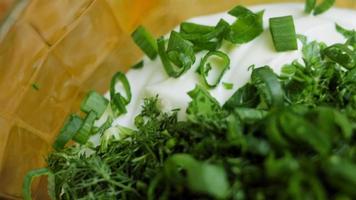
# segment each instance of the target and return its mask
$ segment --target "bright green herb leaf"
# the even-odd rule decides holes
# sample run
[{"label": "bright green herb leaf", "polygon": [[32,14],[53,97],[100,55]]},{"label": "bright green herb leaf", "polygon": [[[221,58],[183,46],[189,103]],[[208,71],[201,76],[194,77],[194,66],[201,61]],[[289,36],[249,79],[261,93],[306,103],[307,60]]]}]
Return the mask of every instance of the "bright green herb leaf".
[{"label": "bright green herb leaf", "polygon": [[108,104],[108,100],[100,94],[94,91],[90,91],[86,96],[82,102],[81,105],[81,111],[86,112],[84,113],[89,113],[90,111],[94,111],[96,114],[97,118],[100,118],[103,113],[104,113],[106,109]]},{"label": "bright green herb leaf", "polygon": [[55,141],[53,145],[53,148],[57,150],[64,148],[64,147],[70,139],[71,140],[78,131],[82,125],[82,119],[79,117],[73,114],[71,115],[70,115],[60,132]]},{"label": "bright green herb leaf", "polygon": [[96,114],[94,111],[90,111],[84,120],[80,128],[75,135],[74,134],[73,140],[81,144],[85,144],[91,135],[92,134],[91,131],[96,118]]},{"label": "bright green herb leaf", "polygon": [[154,38],[143,26],[139,26],[131,35],[136,44],[140,47],[143,52],[152,60],[156,58],[157,54],[157,45]]},{"label": "bright green herb leaf", "polygon": [[283,51],[296,50],[298,49],[297,43],[297,39],[294,24],[293,17],[291,16],[285,16],[281,17],[269,18],[270,29],[275,49],[279,52]]},{"label": "bright green herb leaf", "polygon": [[[211,51],[206,54],[203,58],[199,66],[199,73],[202,77],[204,81],[205,84],[210,88],[215,88],[220,82],[225,72],[229,69],[230,65],[230,60],[228,56],[224,53],[220,51]],[[213,67],[218,68],[220,68],[217,73],[215,80],[214,79],[211,83],[208,79],[209,79],[209,71],[213,71]]]}]

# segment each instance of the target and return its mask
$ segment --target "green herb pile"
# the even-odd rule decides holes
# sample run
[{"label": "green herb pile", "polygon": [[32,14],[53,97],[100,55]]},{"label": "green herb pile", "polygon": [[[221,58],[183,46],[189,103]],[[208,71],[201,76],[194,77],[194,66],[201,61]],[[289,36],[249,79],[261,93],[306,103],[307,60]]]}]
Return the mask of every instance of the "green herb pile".
[{"label": "green herb pile", "polygon": [[[336,25],[336,29],[346,37],[346,43],[328,46],[322,42],[310,41],[302,35],[297,36],[303,44],[302,51],[303,57],[302,62],[295,61],[284,66],[280,75],[275,74],[269,66],[249,67],[252,72],[250,82],[238,89],[224,105],[220,105],[209,93],[209,89],[220,82],[219,77],[216,83],[208,84],[205,80],[188,94],[191,98],[186,114],[187,121],[177,121],[177,110],[167,113],[161,112],[159,97],[151,97],[144,100],[141,113],[134,118],[136,129],[117,127],[120,140],[105,134],[113,120],[109,118],[102,127],[94,128],[91,122],[90,132],[102,134],[100,146],[94,147],[89,144],[64,147],[64,142],[56,143],[56,149],[47,158],[48,168],[31,172],[25,181],[25,185],[30,183],[32,177],[41,174],[49,174],[49,194],[54,199],[213,199],[301,199],[356,199],[356,138],[355,134],[356,122],[356,32]],[[145,49],[157,50],[168,74],[174,77],[179,76],[187,70],[194,61],[194,52],[206,47],[198,40],[187,40],[178,33],[173,33],[171,47],[168,41],[168,51],[160,47],[161,38],[155,45]],[[117,98],[117,103],[112,99],[109,103],[98,97],[89,96],[85,101],[84,111],[95,116],[102,114],[106,104],[113,106],[118,113],[123,113],[132,96],[128,86],[124,88],[130,95],[126,98],[112,90],[111,94]],[[73,126],[63,128],[61,133],[66,133],[65,142],[77,136],[85,126],[80,127],[80,123],[88,124],[86,119],[82,121],[73,115],[69,120]],[[152,37],[142,28],[144,35],[142,46],[150,46]],[[200,25],[199,34],[206,34],[217,30],[220,23],[213,29]],[[221,36],[225,37],[232,33],[228,31],[222,35],[218,34],[211,38],[211,44],[215,44]],[[124,74],[116,74],[113,80],[113,85],[119,80],[126,83]],[[259,21],[260,13],[251,13],[244,16]],[[232,10],[237,15],[248,12],[239,7]],[[197,30],[198,24],[184,24],[187,33],[190,26]],[[198,72],[203,76],[207,69],[201,66]],[[208,52],[219,52],[217,45]],[[227,68],[229,62],[224,62],[223,71]],[[158,54],[145,52],[153,57]]]}]

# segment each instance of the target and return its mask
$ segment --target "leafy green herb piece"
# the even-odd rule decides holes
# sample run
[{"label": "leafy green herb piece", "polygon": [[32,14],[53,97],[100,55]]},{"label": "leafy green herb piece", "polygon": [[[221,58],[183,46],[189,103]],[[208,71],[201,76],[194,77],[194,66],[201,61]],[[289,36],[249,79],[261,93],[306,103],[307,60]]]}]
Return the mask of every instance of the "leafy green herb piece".
[{"label": "leafy green herb piece", "polygon": [[330,59],[348,69],[352,69],[352,68],[356,67],[356,53],[350,49],[345,45],[341,44],[335,44],[333,45],[332,45],[323,50],[323,54]]},{"label": "leafy green herb piece", "polygon": [[85,144],[91,135],[91,131],[95,120],[96,118],[96,113],[93,111],[92,111],[88,113],[88,114],[81,125],[81,126],[77,133],[74,135],[73,140],[81,144]]},{"label": "leafy green herb piece", "polygon": [[313,13],[313,15],[318,15],[323,13],[330,9],[334,4],[335,2],[335,0],[324,0],[318,4],[316,0],[306,0],[305,5],[304,12],[308,14]]},{"label": "leafy green herb piece", "polygon": [[214,30],[214,27],[212,26],[208,26],[194,23],[188,22],[184,22],[180,24],[180,32],[189,34],[200,33],[208,33]]},{"label": "leafy green herb piece", "polygon": [[305,6],[304,11],[305,13],[310,14],[314,9],[316,5],[317,1],[315,0],[306,0],[305,2]]},{"label": "leafy green herb piece", "polygon": [[316,5],[313,12],[313,15],[318,15],[323,13],[330,9],[334,4],[335,2],[335,0],[323,0],[320,4]]},{"label": "leafy green herb piece", "polygon": [[[194,44],[194,47],[195,51],[206,50],[214,51],[220,47],[225,34],[227,33],[230,28],[230,27],[229,23],[222,19],[217,23],[215,27],[196,25],[192,23],[188,23],[181,25],[181,29],[180,34],[184,39],[188,40]],[[186,27],[189,25],[189,28]]]},{"label": "leafy green herb piece", "polygon": [[[48,179],[49,185],[54,184],[53,181],[53,175],[49,170],[48,168],[41,168],[39,169],[35,169],[27,173],[27,174],[24,179],[23,186],[23,192],[22,192],[24,200],[30,200],[32,199],[31,194],[31,185],[34,178],[46,175],[48,176]],[[54,193],[50,193],[52,188],[49,188],[49,193],[52,199],[54,197],[53,194]]]},{"label": "leafy green herb piece", "polygon": [[100,118],[103,113],[104,113],[106,109],[108,104],[108,100],[100,94],[94,91],[90,91],[86,96],[82,102],[81,105],[81,111],[86,112],[84,113],[89,113],[90,111],[94,111],[98,119],[99,118]]},{"label": "leafy green herb piece", "polygon": [[82,120],[80,117],[73,114],[69,116],[69,117],[61,130],[54,143],[53,146],[54,149],[58,150],[62,149],[66,145],[69,140],[71,140],[78,131],[82,125]]},{"label": "leafy green herb piece", "polygon": [[142,60],[132,66],[131,69],[139,69],[143,68],[144,64],[144,61]]},{"label": "leafy green herb piece", "polygon": [[[117,72],[112,78],[110,86],[110,97],[111,99],[110,104],[115,116],[118,116],[127,112],[126,107],[130,102],[132,98],[131,90],[129,82],[125,74],[121,72]],[[116,84],[121,83],[123,87],[125,94],[125,96],[119,92],[116,91]]]},{"label": "leafy green herb piece", "polygon": [[225,39],[233,43],[238,44],[246,43],[254,39],[258,36],[263,32],[263,15],[264,11],[261,11],[257,13],[254,13],[246,8],[239,6],[229,11],[229,13],[234,16],[238,18],[237,19],[232,25],[231,24],[230,31],[226,34]]},{"label": "leafy green herb piece", "polygon": [[193,48],[193,44],[190,42],[182,38],[178,32],[172,31],[168,42],[167,53],[168,57],[173,64],[177,66],[180,66],[186,70],[184,71],[188,70],[195,61],[195,54]]},{"label": "leafy green herb piece", "polygon": [[156,58],[157,54],[157,45],[154,38],[143,26],[140,26],[136,28],[136,29],[131,35],[136,44],[140,47],[143,52],[152,60]]},{"label": "leafy green herb piece", "polygon": [[164,37],[162,37],[157,40],[158,49],[158,53],[160,57],[162,63],[167,74],[172,77],[176,78],[183,74],[186,71],[194,64],[195,60],[195,55],[192,43],[185,39],[181,36],[177,32],[173,31],[170,36],[168,43],[167,51],[166,49]]},{"label": "leafy green herb piece", "polygon": [[223,82],[222,83],[225,89],[229,90],[233,89],[233,85],[234,87],[233,83]]},{"label": "leafy green herb piece", "polygon": [[278,17],[270,18],[269,20],[270,26],[270,30],[272,37],[275,49],[280,52],[281,51],[297,50],[298,48],[297,43],[297,39],[294,24],[293,17],[291,16],[284,16],[282,17]]},{"label": "leafy green herb piece", "polygon": [[175,179],[183,179],[179,171],[186,170],[187,176],[187,182],[190,189],[197,192],[210,194],[213,197],[220,199],[226,198],[228,195],[229,186],[226,173],[222,167],[207,163],[202,163],[194,159],[191,155],[187,154],[176,154],[167,159],[165,166],[165,172],[168,178]]},{"label": "leafy green herb piece", "polygon": [[[203,58],[199,66],[198,72],[202,77],[204,81],[205,84],[210,88],[215,88],[220,82],[225,72],[229,69],[230,65],[230,60],[228,56],[224,53],[220,51],[209,51]],[[209,72],[213,70],[213,67],[220,68],[217,73],[215,80],[214,79],[211,83],[208,79]]]},{"label": "leafy green herb piece", "polygon": [[247,83],[247,84],[237,90],[227,101],[224,105],[223,108],[227,110],[232,110],[237,107],[253,107],[257,105],[259,101],[259,97],[258,95],[257,88],[253,85],[249,83]]},{"label": "leafy green herb piece", "polygon": [[35,90],[38,91],[40,88],[37,83],[32,83],[31,87]]},{"label": "leafy green herb piece", "polygon": [[279,107],[283,106],[284,102],[284,93],[280,83],[277,77],[274,73],[270,67],[266,66],[258,68],[257,68],[252,71],[251,79],[253,83],[259,92],[263,102],[267,104],[270,107]]}]

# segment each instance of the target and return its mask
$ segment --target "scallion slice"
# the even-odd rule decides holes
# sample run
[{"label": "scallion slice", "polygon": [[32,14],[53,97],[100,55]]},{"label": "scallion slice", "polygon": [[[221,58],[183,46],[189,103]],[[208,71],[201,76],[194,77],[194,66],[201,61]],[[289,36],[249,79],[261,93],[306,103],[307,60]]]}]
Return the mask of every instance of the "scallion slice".
[{"label": "scallion slice", "polygon": [[208,33],[214,30],[214,27],[212,26],[208,26],[194,23],[188,22],[184,22],[180,24],[180,32],[183,33],[191,34],[198,33]]},{"label": "scallion slice", "polygon": [[228,10],[228,14],[229,14],[237,18],[252,14],[255,14],[252,11],[243,6],[239,5],[235,7],[229,11]]},{"label": "scallion slice", "polygon": [[222,83],[223,85],[226,90],[230,90],[233,89],[233,83],[223,82]]},{"label": "scallion slice", "polygon": [[[121,72],[117,72],[113,77],[111,81],[110,89],[111,107],[113,111],[115,116],[118,116],[124,113],[126,113],[126,107],[130,102],[132,98],[132,95],[130,85],[128,80],[125,74]],[[119,92],[116,91],[116,84],[120,82],[123,86],[124,92],[125,92],[125,96]]]},{"label": "scallion slice", "polygon": [[155,59],[157,55],[157,45],[154,38],[143,26],[139,26],[131,35],[136,44],[140,47],[143,52],[151,59]]},{"label": "scallion slice", "polygon": [[37,177],[48,175],[48,176],[50,180],[51,174],[53,177],[53,175],[48,168],[42,168],[38,169],[35,169],[27,173],[24,179],[23,184],[23,189],[22,193],[24,200],[32,200],[31,191],[31,187],[33,179]]},{"label": "scallion slice", "polygon": [[315,7],[314,10],[313,15],[318,15],[323,13],[328,10],[334,5],[335,1],[336,0],[323,0],[320,4]]},{"label": "scallion slice", "polygon": [[294,25],[293,17],[291,16],[283,16],[281,17],[270,18],[269,20],[270,26],[270,30],[276,51],[280,52],[283,51],[296,50],[298,49],[297,42],[297,38]]},{"label": "scallion slice", "polygon": [[252,75],[251,76],[252,82],[259,92],[267,105],[270,107],[280,107],[284,105],[284,93],[281,85],[276,75],[272,70],[270,67],[266,66],[258,68],[257,68],[252,71]]},{"label": "scallion slice", "polygon": [[186,70],[188,70],[195,61],[195,55],[192,43],[182,38],[178,32],[172,31],[170,35],[169,42],[168,40],[167,55],[171,62],[177,66],[181,66]]},{"label": "scallion slice", "polygon": [[131,69],[139,69],[143,68],[144,64],[144,61],[142,60],[132,66]]},{"label": "scallion slice", "polygon": [[222,19],[221,19],[215,27],[206,26],[200,25],[196,25],[196,29],[194,31],[193,25],[190,25],[189,34],[188,32],[183,30],[182,25],[180,34],[184,39],[188,40],[194,44],[194,49],[195,51],[206,50],[212,51],[218,49],[221,45],[222,40],[230,28],[230,27],[229,23]]},{"label": "scallion slice", "polygon": [[[205,83],[209,88],[213,88],[217,86],[227,69],[229,69],[230,61],[229,57],[224,53],[220,51],[211,51],[206,54],[202,60],[199,67],[198,71],[199,73],[202,77]],[[217,77],[211,84],[208,79],[209,72],[211,71],[213,66],[221,69],[217,76]],[[221,62],[218,64],[214,63],[216,64],[212,65],[211,58],[213,58],[218,59],[213,61]]]},{"label": "scallion slice", "polygon": [[91,131],[94,123],[96,119],[96,114],[94,111],[90,111],[84,120],[81,127],[80,128],[76,134],[74,135],[73,140],[81,144],[85,144],[91,135]]},{"label": "scallion slice", "polygon": [[263,32],[263,17],[264,11],[261,11],[257,13],[254,13],[246,8],[240,8],[234,11],[234,9],[230,11],[234,16],[237,16],[237,20],[230,26],[230,31],[226,34],[225,39],[233,43],[237,44],[241,44],[246,43],[254,39],[258,36]]},{"label": "scallion slice", "polygon": [[344,44],[336,44],[332,45],[323,50],[323,54],[328,58],[333,61],[339,64],[348,69],[351,69],[356,67],[356,54]]},{"label": "scallion slice", "polygon": [[103,113],[104,113],[106,109],[108,104],[108,100],[100,94],[94,91],[90,91],[86,96],[82,102],[81,107],[81,111],[86,112],[84,113],[89,113],[90,111],[94,111],[96,114],[97,118],[100,118]]},{"label": "scallion slice", "polygon": [[80,128],[82,124],[82,119],[78,116],[73,114],[71,115],[70,115],[67,121],[61,130],[54,143],[53,146],[54,149],[58,150],[62,149],[66,145],[69,140],[71,140],[78,131]]},{"label": "scallion slice", "polygon": [[306,0],[305,3],[305,5],[304,12],[310,14],[312,12],[316,5],[316,0]]},{"label": "scallion slice", "polygon": [[158,49],[158,53],[160,57],[162,63],[167,74],[171,77],[177,78],[186,71],[194,64],[195,60],[195,55],[192,43],[187,40],[183,39],[177,32],[173,31],[170,36],[167,49],[167,51],[165,47],[165,41],[163,37],[159,38],[157,41]]}]

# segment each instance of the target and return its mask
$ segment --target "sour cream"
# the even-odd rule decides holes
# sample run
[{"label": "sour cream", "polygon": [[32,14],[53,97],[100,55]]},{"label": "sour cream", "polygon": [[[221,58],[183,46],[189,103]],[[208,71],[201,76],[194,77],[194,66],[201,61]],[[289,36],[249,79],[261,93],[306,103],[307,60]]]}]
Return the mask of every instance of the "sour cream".
[{"label": "sour cream", "polygon": [[[224,75],[219,85],[210,91],[211,95],[216,98],[221,105],[239,88],[249,81],[251,72],[248,70],[249,66],[254,65],[258,67],[269,65],[276,73],[280,72],[282,66],[291,62],[296,59],[301,59],[301,43],[298,43],[299,50],[279,53],[275,51],[270,33],[268,27],[268,18],[288,15],[292,15],[294,19],[295,27],[297,34],[307,35],[308,41],[316,40],[324,42],[328,45],[336,43],[341,43],[345,41],[344,37],[335,30],[335,22],[346,28],[356,29],[356,11],[352,10],[334,8],[321,15],[316,16],[308,15],[303,12],[304,6],[305,5],[290,3],[286,4],[273,4],[261,5],[249,7],[254,12],[265,10],[263,19],[264,23],[264,32],[252,41],[242,45],[234,45],[220,49],[230,57],[230,68]],[[191,100],[187,93],[193,89],[197,84],[201,84],[198,74],[195,71],[199,64],[201,59],[207,52],[204,51],[197,54],[195,63],[190,70],[178,78],[170,78],[164,70],[159,57],[152,61],[145,57],[144,60],[144,67],[141,69],[133,69],[127,72],[127,77],[131,86],[132,96],[132,100],[127,109],[127,114],[117,117],[114,122],[113,126],[119,125],[134,128],[134,117],[140,112],[143,100],[146,97],[158,95],[162,106],[163,111],[170,111],[177,108],[180,109],[178,116],[180,120],[184,120],[186,108]],[[213,26],[222,18],[231,24],[236,19],[225,12],[222,13],[199,17],[188,20],[190,22]],[[222,82],[233,83],[233,89],[227,90],[222,84]],[[105,96],[109,97],[108,92]]]}]

